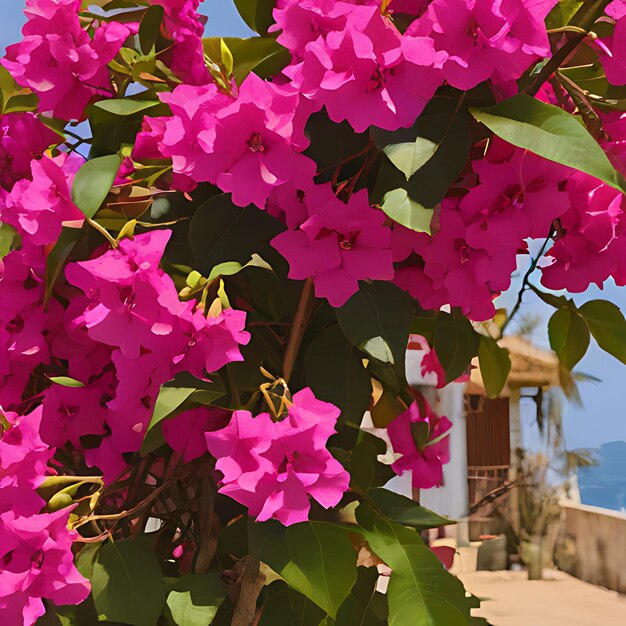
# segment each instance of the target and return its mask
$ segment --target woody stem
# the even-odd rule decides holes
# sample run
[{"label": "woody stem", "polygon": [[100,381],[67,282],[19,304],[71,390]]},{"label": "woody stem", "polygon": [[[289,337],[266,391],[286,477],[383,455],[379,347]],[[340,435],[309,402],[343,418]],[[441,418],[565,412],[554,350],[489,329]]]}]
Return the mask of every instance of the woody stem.
[{"label": "woody stem", "polygon": [[308,319],[313,292],[313,282],[311,278],[306,278],[294,319],[283,361],[283,379],[288,382],[291,375],[305,330]]}]

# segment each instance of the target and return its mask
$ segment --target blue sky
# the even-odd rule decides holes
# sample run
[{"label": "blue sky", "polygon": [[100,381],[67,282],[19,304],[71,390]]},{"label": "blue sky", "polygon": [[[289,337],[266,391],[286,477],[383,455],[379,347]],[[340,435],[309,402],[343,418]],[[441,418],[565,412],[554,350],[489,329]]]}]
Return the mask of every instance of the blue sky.
[{"label": "blue sky", "polygon": [[[626,440],[626,406],[622,386],[626,387],[626,367],[599,349],[592,343],[591,349],[576,369],[603,379],[599,384],[583,383],[581,387],[584,404],[582,409],[570,405],[566,407],[566,436],[569,448],[586,447],[597,447],[602,443],[614,440]],[[210,17],[205,31],[208,36],[247,36],[250,32],[238,15],[231,0],[206,0],[201,11]],[[21,0],[4,0],[2,9],[3,18],[0,22],[0,48],[18,40],[23,19]],[[593,287],[587,293],[576,296],[576,301],[581,303],[595,298],[612,300],[626,312],[626,288],[619,288],[608,284],[603,291]],[[525,305],[522,312],[539,313],[544,319],[544,330],[551,311],[529,292],[525,299]],[[515,301],[519,279],[515,279],[510,292],[501,297],[501,306],[509,305]],[[537,333],[536,342],[547,347],[547,333],[543,330]]]}]

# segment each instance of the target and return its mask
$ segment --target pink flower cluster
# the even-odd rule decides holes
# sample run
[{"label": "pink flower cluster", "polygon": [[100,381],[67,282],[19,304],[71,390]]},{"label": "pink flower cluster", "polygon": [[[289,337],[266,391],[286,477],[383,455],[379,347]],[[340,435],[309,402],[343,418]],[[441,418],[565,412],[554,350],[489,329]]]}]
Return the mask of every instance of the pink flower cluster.
[{"label": "pink flower cluster", "polygon": [[427,37],[402,35],[388,18],[381,14],[379,3],[368,2],[356,3],[312,0],[302,3],[295,0],[286,0],[274,13],[278,28],[283,30],[278,40],[293,52],[295,62],[284,71],[301,94],[319,106],[324,105],[330,118],[336,122],[347,120],[358,133],[373,125],[390,130],[412,125],[443,80],[440,70],[447,56],[445,52],[435,50],[432,39]]},{"label": "pink flower cluster", "polygon": [[291,203],[281,205],[288,215],[288,221],[301,223],[275,237],[271,243],[290,263],[289,277],[298,280],[313,278],[316,296],[327,299],[332,306],[340,307],[359,289],[358,280],[390,280],[394,274],[391,249],[391,230],[384,225],[385,217],[382,211],[370,207],[366,189],[353,194],[346,205],[336,197],[330,184],[316,186],[292,196]]},{"label": "pink flower cluster", "polygon": [[472,163],[474,174],[466,183],[469,188],[448,196],[437,210],[432,236],[395,226],[393,233],[394,260],[397,264],[395,282],[418,300],[425,308],[436,309],[445,304],[461,307],[464,313],[474,320],[489,320],[496,312],[491,300],[510,285],[510,278],[516,267],[516,255],[525,248],[525,240],[531,238],[545,238],[550,235],[553,221],[565,213],[570,205],[570,197],[564,187],[572,171],[497,140],[492,141],[485,157]]},{"label": "pink flower cluster", "polygon": [[414,488],[428,489],[443,484],[443,466],[450,461],[449,434],[452,424],[446,416],[437,416],[423,398],[419,401],[414,401],[405,412],[395,418],[387,428],[393,452],[400,456],[391,466],[398,475],[402,475],[407,471],[412,471],[412,484]]},{"label": "pink flower cluster", "polygon": [[127,27],[116,22],[96,23],[92,26],[92,36],[82,26],[78,15],[82,2],[78,0],[27,0],[25,13],[27,17],[22,42],[7,47],[7,56],[1,61],[19,85],[29,88],[39,96],[39,110],[64,120],[81,119],[88,104],[94,98],[110,97],[114,95],[106,66],[115,56],[130,33]]},{"label": "pink flower cluster", "polygon": [[350,477],[340,463],[334,459],[326,447],[327,440],[334,433],[339,411],[334,405],[317,400],[310,389],[306,388],[295,394],[288,415],[283,421],[274,422],[267,412],[254,416],[246,411],[235,411],[227,427],[205,433],[208,450],[217,460],[216,467],[223,475],[222,486],[218,490],[249,508],[249,513],[259,521],[275,518],[285,525],[306,521],[309,515],[310,505],[309,496],[325,508],[336,506],[348,488]]},{"label": "pink flower cluster", "polygon": [[138,138],[137,158],[156,156],[154,148],[162,155],[171,158],[175,174],[190,179],[191,187],[200,182],[209,182],[232,194],[233,202],[241,207],[252,203],[263,209],[271,190],[289,181],[302,189],[310,186],[316,170],[315,163],[300,153],[309,145],[304,133],[305,118],[299,106],[300,95],[293,90],[264,81],[250,73],[241,86],[236,97],[228,96],[220,92],[214,84],[200,87],[185,85],[179,87],[170,94],[162,94],[162,100],[170,106],[174,115],[169,118],[159,118],[146,121],[146,132]]},{"label": "pink flower cluster", "polygon": [[435,50],[445,52],[447,58],[443,67],[443,75],[448,84],[467,91],[487,79],[501,84],[517,78],[536,60],[550,55],[550,48],[544,22],[546,17],[558,0],[433,0],[423,15],[411,24],[406,34],[433,38]]},{"label": "pink flower cluster", "polygon": [[70,508],[51,513],[40,513],[45,503],[34,490],[45,480],[48,461],[54,452],[40,439],[39,430],[42,411],[41,406],[23,417],[13,413],[3,413],[0,417],[0,621],[4,624],[31,626],[46,612],[42,599],[50,600],[58,605],[78,604],[86,598],[90,590],[88,582],[76,569],[71,548],[76,533],[67,529]]},{"label": "pink flower cluster", "polygon": [[63,224],[80,227],[84,216],[71,202],[70,185],[80,160],[61,155],[53,159],[46,157],[32,162],[31,178],[19,181],[0,200],[0,220],[13,226],[22,239],[22,246],[6,255],[0,275],[0,339],[3,357],[0,361],[0,406],[19,407],[32,372],[38,366],[50,367],[80,382],[80,387],[53,384],[39,394],[42,403],[41,436],[49,446],[59,447],[69,443],[82,450],[82,438],[88,435],[103,436],[99,444],[84,451],[86,460],[104,471],[106,480],[113,480],[127,467],[122,454],[139,450],[161,385],[185,370],[200,378],[230,362],[243,359],[238,348],[249,341],[249,335],[244,329],[246,313],[228,308],[216,317],[206,316],[193,301],[181,302],[172,279],[158,266],[172,231],[156,230],[121,241],[117,249],[96,252],[92,259],[71,264],[66,268],[67,284],[59,286],[59,293],[69,304],[65,309],[55,297],[43,309],[46,249],[58,239]]}]

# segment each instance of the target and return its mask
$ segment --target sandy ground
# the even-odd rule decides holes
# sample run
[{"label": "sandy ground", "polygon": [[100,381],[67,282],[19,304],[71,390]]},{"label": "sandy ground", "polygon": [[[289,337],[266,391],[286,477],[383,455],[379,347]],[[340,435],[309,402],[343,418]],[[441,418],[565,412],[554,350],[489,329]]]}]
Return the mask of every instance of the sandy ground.
[{"label": "sandy ground", "polygon": [[545,581],[528,581],[525,572],[481,572],[465,573],[459,575],[468,590],[483,600],[480,611],[475,614],[486,618],[494,626],[626,626],[626,597],[599,587],[585,583],[561,572],[545,571]]}]

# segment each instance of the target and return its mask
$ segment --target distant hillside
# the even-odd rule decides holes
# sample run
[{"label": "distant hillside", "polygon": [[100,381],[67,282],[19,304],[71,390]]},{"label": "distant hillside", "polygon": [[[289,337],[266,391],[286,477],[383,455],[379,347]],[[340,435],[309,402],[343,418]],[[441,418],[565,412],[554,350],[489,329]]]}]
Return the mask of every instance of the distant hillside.
[{"label": "distant hillside", "polygon": [[583,504],[601,507],[619,511],[626,510],[626,441],[615,441],[604,444],[598,449],[592,451],[601,463],[596,467],[579,469],[578,476],[581,500]]}]

